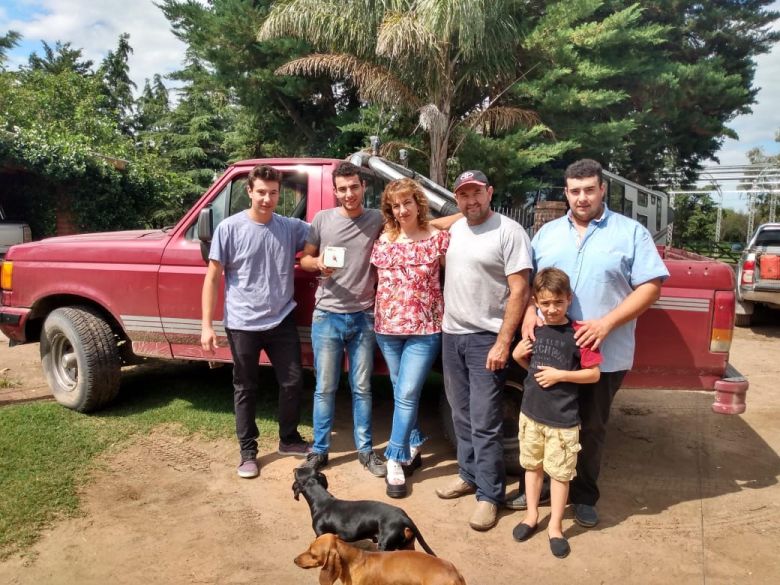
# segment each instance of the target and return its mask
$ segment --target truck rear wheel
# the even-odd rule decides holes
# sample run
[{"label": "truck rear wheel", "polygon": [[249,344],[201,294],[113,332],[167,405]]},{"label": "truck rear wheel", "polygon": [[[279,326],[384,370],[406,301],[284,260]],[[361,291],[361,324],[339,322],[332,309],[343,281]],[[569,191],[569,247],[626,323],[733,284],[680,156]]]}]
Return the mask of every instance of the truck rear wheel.
[{"label": "truck rear wheel", "polygon": [[88,307],[62,307],[51,312],[44,322],[40,345],[41,360],[45,376],[56,400],[65,407],[81,412],[94,411],[111,401],[118,392],[120,380],[120,358],[113,332],[103,317]]},{"label": "truck rear wheel", "polygon": [[[524,471],[519,462],[519,444],[518,437],[520,408],[523,390],[522,383],[511,376],[506,383],[503,400],[503,436],[504,458],[506,473],[510,475],[523,475]],[[455,435],[451,409],[444,391],[441,391],[439,409],[442,427],[446,438],[453,447],[457,448],[457,440]]]}]

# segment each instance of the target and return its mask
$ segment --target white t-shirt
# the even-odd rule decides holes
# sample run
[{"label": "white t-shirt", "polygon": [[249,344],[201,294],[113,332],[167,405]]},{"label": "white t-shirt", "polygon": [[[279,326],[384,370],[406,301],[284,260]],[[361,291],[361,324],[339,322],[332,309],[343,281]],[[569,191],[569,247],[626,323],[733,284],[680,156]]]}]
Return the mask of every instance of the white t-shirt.
[{"label": "white t-shirt", "polygon": [[530,241],[524,229],[516,222],[495,212],[481,225],[470,226],[464,218],[454,223],[450,229],[451,239],[446,255],[444,297],[445,307],[442,329],[447,334],[468,334],[488,331],[498,333],[502,324],[509,292],[507,276],[531,268]]}]

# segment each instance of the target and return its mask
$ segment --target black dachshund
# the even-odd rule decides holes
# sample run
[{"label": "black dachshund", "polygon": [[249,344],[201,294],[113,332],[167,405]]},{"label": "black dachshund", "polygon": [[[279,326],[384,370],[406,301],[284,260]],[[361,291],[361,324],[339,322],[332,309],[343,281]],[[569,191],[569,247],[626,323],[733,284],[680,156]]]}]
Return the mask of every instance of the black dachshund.
[{"label": "black dachshund", "polygon": [[310,468],[299,467],[294,470],[295,480],[292,487],[296,501],[302,493],[310,508],[314,532],[318,536],[327,533],[334,533],[347,542],[370,539],[376,542],[379,550],[384,551],[403,549],[414,549],[415,537],[427,553],[436,556],[424,540],[413,521],[401,508],[377,501],[349,501],[337,499],[327,491],[328,484],[325,475]]}]

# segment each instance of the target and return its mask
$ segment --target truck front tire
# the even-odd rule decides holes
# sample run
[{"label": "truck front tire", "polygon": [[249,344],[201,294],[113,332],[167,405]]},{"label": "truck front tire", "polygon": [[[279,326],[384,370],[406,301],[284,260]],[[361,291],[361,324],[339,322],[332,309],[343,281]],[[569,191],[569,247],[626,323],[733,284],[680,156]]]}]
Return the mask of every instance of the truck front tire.
[{"label": "truck front tire", "polygon": [[55,399],[64,406],[80,412],[92,412],[112,401],[119,389],[120,377],[120,355],[113,332],[103,317],[89,307],[63,307],[52,311],[45,320],[40,342],[40,350],[43,370]]}]

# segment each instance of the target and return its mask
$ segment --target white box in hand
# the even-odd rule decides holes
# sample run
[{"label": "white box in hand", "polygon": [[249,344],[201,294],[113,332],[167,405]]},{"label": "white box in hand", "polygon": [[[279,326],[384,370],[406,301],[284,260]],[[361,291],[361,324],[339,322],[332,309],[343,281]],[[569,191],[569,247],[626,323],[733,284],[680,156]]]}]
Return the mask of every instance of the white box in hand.
[{"label": "white box in hand", "polygon": [[346,249],[343,247],[327,246],[324,250],[323,262],[326,267],[331,268],[343,268],[344,266]]}]

